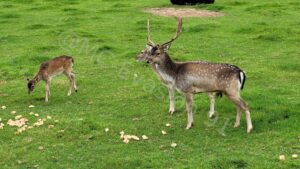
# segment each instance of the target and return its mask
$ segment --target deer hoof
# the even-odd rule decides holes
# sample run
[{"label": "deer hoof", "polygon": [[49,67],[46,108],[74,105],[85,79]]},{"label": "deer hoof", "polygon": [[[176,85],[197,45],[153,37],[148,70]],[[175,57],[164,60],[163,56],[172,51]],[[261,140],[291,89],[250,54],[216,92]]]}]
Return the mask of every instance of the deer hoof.
[{"label": "deer hoof", "polygon": [[249,127],[248,126],[247,131],[248,134],[252,132],[253,128],[254,127]]},{"label": "deer hoof", "polygon": [[174,112],[174,109],[170,109],[169,112],[172,116]]},{"label": "deer hoof", "polygon": [[241,124],[236,122],[233,127],[236,128],[240,126],[240,125]]},{"label": "deer hoof", "polygon": [[214,112],[209,112],[209,118],[211,119],[215,117],[215,116]]},{"label": "deer hoof", "polygon": [[186,130],[191,129],[193,125],[193,123],[189,124],[188,124],[186,128]]}]

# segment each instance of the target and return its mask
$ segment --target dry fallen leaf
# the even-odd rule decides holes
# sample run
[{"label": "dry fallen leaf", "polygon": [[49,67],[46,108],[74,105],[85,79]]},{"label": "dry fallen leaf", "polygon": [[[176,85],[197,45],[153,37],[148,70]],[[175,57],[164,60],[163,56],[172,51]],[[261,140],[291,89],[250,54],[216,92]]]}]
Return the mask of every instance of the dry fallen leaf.
[{"label": "dry fallen leaf", "polygon": [[12,115],[16,114],[16,111],[11,111],[11,114],[14,114]]},{"label": "dry fallen leaf", "polygon": [[60,121],[58,120],[54,120],[55,123],[58,123]]},{"label": "dry fallen leaf", "polygon": [[123,139],[124,139],[125,132],[123,131],[121,131],[120,134],[120,138]]},{"label": "dry fallen leaf", "polygon": [[15,135],[20,135],[20,133],[21,132],[17,131],[16,130]]},{"label": "dry fallen leaf", "polygon": [[284,161],[285,159],[285,155],[280,155],[279,158],[279,160]]},{"label": "dry fallen leaf", "polygon": [[164,135],[168,134],[167,133],[167,132],[163,130],[160,132]]},{"label": "dry fallen leaf", "polygon": [[0,123],[2,120],[2,118],[0,118]]},{"label": "dry fallen leaf", "polygon": [[133,135],[130,137],[134,140],[139,141],[140,139],[140,138],[134,135]]},{"label": "dry fallen leaf", "polygon": [[37,113],[35,113],[34,116],[38,117],[40,115]]},{"label": "dry fallen leaf", "polygon": [[147,140],[149,138],[145,135],[144,135],[141,137],[145,140]]},{"label": "dry fallen leaf", "polygon": [[44,147],[43,146],[39,146],[38,149],[39,150],[44,150]]},{"label": "dry fallen leaf", "polygon": [[32,129],[34,127],[32,126],[28,126],[27,129]]},{"label": "dry fallen leaf", "polygon": [[2,123],[0,123],[0,129],[3,129],[4,128],[4,124]]},{"label": "dry fallen leaf", "polygon": [[36,106],[32,105],[27,106],[30,108],[34,108]]},{"label": "dry fallen leaf", "polygon": [[54,125],[49,125],[48,127],[49,129],[54,128]]},{"label": "dry fallen leaf", "polygon": [[172,143],[171,146],[172,147],[174,148],[178,145],[176,143]]},{"label": "dry fallen leaf", "polygon": [[47,116],[47,119],[52,119],[52,117],[51,116]]},{"label": "dry fallen leaf", "polygon": [[105,132],[108,132],[109,130],[109,128],[105,128]]},{"label": "dry fallen leaf", "polygon": [[14,117],[16,118],[14,119],[18,120],[22,118],[24,116],[20,115],[18,115]]},{"label": "dry fallen leaf", "polygon": [[166,123],[166,126],[169,127],[172,125],[170,123]]},{"label": "dry fallen leaf", "polygon": [[4,109],[8,108],[5,106],[0,107],[3,109]]},{"label": "dry fallen leaf", "polygon": [[129,143],[129,139],[124,139],[123,142],[127,144]]},{"label": "dry fallen leaf", "polygon": [[28,113],[31,115],[32,115],[36,114],[33,112]]},{"label": "dry fallen leaf", "polygon": [[11,119],[8,120],[7,124],[10,126],[14,126],[21,127],[26,124],[26,122],[29,120],[25,118],[21,118],[16,120],[15,121]]},{"label": "dry fallen leaf", "polygon": [[296,154],[292,154],[292,158],[295,159],[299,158],[298,157],[298,155]]},{"label": "dry fallen leaf", "polygon": [[32,125],[35,126],[40,126],[44,124],[44,123],[43,119],[37,119],[39,120]]}]

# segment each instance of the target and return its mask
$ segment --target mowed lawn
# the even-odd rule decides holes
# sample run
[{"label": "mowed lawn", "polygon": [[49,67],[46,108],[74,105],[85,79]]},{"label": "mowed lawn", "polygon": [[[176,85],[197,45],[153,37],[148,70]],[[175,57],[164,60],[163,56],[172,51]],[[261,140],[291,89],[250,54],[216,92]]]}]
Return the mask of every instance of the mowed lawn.
[{"label": "mowed lawn", "polygon": [[[216,0],[215,4],[193,6],[192,8],[224,12],[224,17],[206,18],[183,18],[183,34],[173,44],[169,53],[175,61],[202,60],[231,63],[245,70],[247,78],[242,95],[249,105],[255,130],[250,134],[246,134],[246,122],[243,114],[240,128],[232,128],[235,118],[235,107],[226,97],[216,100],[217,117],[211,120],[206,117],[210,106],[207,94],[196,95],[194,101],[194,127],[190,130],[185,130],[187,120],[184,100],[180,93],[176,93],[175,115],[171,116],[168,112],[169,107],[168,92],[147,64],[136,62],[136,56],[146,45],[147,27],[147,18],[151,17],[153,41],[161,43],[171,38],[175,32],[176,22],[173,17],[161,17],[142,12],[147,8],[172,6],[168,0],[89,0],[85,1],[73,0],[40,1],[36,0],[0,0],[0,106],[6,106],[6,109],[0,109],[0,117],[5,125],[0,131],[0,168],[109,168],[214,168],[218,169],[237,168],[300,168],[300,159],[292,159],[292,154],[300,154],[300,57],[300,2],[296,0],[279,1],[275,0]],[[40,63],[56,56],[65,55],[73,56],[75,60],[75,69],[79,92],[67,97],[69,81],[63,75],[52,80],[50,103],[44,103],[44,82],[39,83],[33,95],[28,95],[25,77],[33,77],[38,70]],[[39,118],[53,117],[41,126],[26,130],[19,135],[15,135],[16,128],[6,124],[9,119],[14,119],[16,115],[21,115],[29,119],[30,126]],[[131,141],[126,145],[120,138],[120,131],[137,136],[147,135],[149,140]],[[279,155],[286,155],[286,161],[279,161]],[[39,113],[39,117],[31,116],[29,112]],[[171,143],[177,143],[177,148],[171,148]],[[167,131],[167,135],[162,135],[161,130]],[[165,123],[170,123],[172,127],[166,127]],[[50,130],[47,125],[55,125]],[[111,130],[105,132],[105,127]],[[17,111],[14,115],[10,111]]]}]

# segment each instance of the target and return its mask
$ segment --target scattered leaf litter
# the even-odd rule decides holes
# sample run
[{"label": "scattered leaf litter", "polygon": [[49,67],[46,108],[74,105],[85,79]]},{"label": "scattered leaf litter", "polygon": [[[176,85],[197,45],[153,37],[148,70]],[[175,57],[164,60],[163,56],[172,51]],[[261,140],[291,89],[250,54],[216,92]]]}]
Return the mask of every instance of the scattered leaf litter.
[{"label": "scattered leaf litter", "polygon": [[298,157],[298,155],[296,154],[292,154],[292,158],[295,159],[299,158]]},{"label": "scattered leaf litter", "polygon": [[177,144],[176,143],[172,143],[171,146],[171,147],[176,148],[177,146]]},{"label": "scattered leaf litter", "polygon": [[285,155],[280,155],[279,158],[280,161],[284,161],[285,159]]},{"label": "scattered leaf litter", "polygon": [[145,135],[143,135],[142,138],[143,140],[147,140],[149,138]]}]

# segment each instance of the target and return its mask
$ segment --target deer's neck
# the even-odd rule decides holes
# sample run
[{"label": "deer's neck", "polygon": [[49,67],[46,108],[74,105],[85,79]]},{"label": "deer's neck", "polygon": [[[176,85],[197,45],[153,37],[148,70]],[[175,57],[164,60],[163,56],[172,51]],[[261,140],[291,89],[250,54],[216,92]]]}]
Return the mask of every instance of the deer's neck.
[{"label": "deer's neck", "polygon": [[42,74],[40,72],[33,78],[36,82],[36,83],[42,80]]},{"label": "deer's neck", "polygon": [[153,66],[156,72],[159,76],[164,82],[171,83],[175,84],[177,68],[177,64],[172,61],[172,60],[166,52],[164,58],[160,64],[154,64]]}]

